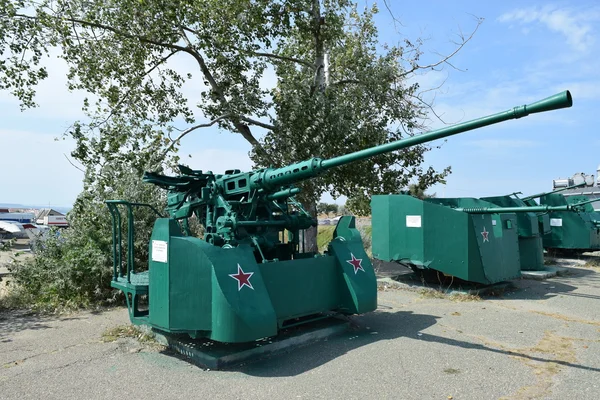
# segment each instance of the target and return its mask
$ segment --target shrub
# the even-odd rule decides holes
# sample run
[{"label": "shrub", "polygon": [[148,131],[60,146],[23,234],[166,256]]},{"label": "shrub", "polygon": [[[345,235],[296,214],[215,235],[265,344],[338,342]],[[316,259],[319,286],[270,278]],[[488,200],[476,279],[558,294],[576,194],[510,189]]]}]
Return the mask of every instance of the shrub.
[{"label": "shrub", "polygon": [[[13,297],[18,296],[20,300],[10,304],[28,305],[35,309],[50,310],[84,307],[113,302],[119,293],[110,287],[113,266],[112,241],[112,226],[110,213],[104,201],[110,199],[119,199],[150,204],[160,211],[164,208],[164,192],[155,186],[143,183],[138,170],[122,165],[114,165],[103,168],[101,179],[90,180],[84,185],[85,189],[78,197],[73,208],[67,216],[70,228],[54,231],[36,245],[34,257],[27,260],[15,262],[11,267],[14,284],[9,295]],[[137,270],[147,269],[148,242],[156,216],[152,210],[144,207],[135,210],[135,240],[134,244],[135,266]],[[126,238],[127,214],[122,212],[123,250],[122,260],[126,260],[127,244]]]}]

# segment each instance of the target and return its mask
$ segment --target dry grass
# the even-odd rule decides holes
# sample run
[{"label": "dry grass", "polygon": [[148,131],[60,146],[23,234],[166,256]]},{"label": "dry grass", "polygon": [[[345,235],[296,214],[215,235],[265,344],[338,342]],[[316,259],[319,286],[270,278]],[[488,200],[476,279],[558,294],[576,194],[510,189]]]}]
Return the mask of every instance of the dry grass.
[{"label": "dry grass", "polygon": [[460,370],[453,368],[447,368],[443,370],[444,373],[449,374],[457,374],[461,372]]},{"label": "dry grass", "polygon": [[121,338],[133,338],[137,340],[142,344],[149,346],[161,346],[155,341],[153,334],[148,334],[144,332],[139,328],[133,325],[126,324],[128,325],[121,325],[114,327],[108,329],[102,334],[101,341],[106,343],[116,341]]},{"label": "dry grass", "polygon": [[439,290],[433,289],[422,289],[418,291],[421,298],[436,299],[445,299],[450,300],[456,302],[469,302],[480,301],[482,300],[480,296],[471,294],[455,293],[450,293]]},{"label": "dry grass", "polygon": [[583,266],[585,268],[600,268],[600,259],[590,259],[592,260],[588,260]]},{"label": "dry grass", "polygon": [[530,357],[514,356],[517,359],[532,369],[537,382],[530,385],[522,387],[513,396],[500,398],[503,399],[522,399],[549,398],[554,381],[554,376],[563,370],[565,364],[571,364],[576,362],[575,349],[573,345],[573,338],[559,336],[551,331],[546,331],[543,338],[537,344],[532,347],[524,349],[519,349],[515,351],[528,356],[534,356],[546,359],[546,361],[535,360]]}]

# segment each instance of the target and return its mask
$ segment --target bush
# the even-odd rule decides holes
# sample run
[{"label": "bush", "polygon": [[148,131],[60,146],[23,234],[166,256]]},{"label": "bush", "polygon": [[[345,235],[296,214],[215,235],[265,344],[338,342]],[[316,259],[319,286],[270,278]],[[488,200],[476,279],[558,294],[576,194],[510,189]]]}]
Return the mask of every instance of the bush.
[{"label": "bush", "polygon": [[93,303],[114,297],[110,288],[111,270],[107,267],[111,262],[102,245],[94,241],[80,235],[76,229],[68,229],[59,234],[52,232],[43,243],[38,243],[35,256],[26,261],[17,261],[10,267],[12,274],[13,281],[17,286],[13,288],[22,299],[19,303],[28,304],[34,308],[46,310],[64,308],[88,307]]},{"label": "bush", "polygon": [[[46,310],[86,307],[114,302],[121,293],[110,288],[113,266],[112,241],[112,226],[110,213],[104,201],[110,199],[119,199],[150,204],[160,211],[164,208],[164,192],[153,185],[143,183],[138,170],[122,165],[113,165],[102,170],[102,179],[89,180],[85,183],[85,189],[78,197],[71,212],[67,215],[70,227],[59,231],[54,231],[44,240],[37,243],[34,256],[28,260],[15,262],[11,267],[13,282],[9,295],[13,298],[18,297],[18,301],[11,300],[11,304],[27,305],[35,309]],[[148,256],[148,242],[156,216],[152,210],[144,207],[135,210],[135,240],[134,244],[135,266],[137,270],[147,269]],[[127,213],[122,211],[123,247],[122,261],[126,261],[127,243]]]}]

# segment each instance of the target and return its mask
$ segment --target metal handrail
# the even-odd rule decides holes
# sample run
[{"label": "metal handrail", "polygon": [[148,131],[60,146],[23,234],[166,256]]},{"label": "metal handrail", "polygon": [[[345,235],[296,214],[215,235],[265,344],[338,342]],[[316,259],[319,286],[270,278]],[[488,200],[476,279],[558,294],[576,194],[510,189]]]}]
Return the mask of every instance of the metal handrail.
[{"label": "metal handrail", "polygon": [[112,223],[113,249],[113,280],[124,277],[122,265],[122,243],[121,214],[118,206],[122,205],[127,208],[128,238],[127,271],[127,283],[131,284],[131,273],[135,273],[134,268],[134,239],[135,235],[133,209],[135,207],[147,207],[154,211],[161,218],[164,216],[154,208],[151,204],[130,202],[123,200],[106,200],[105,202],[111,215]]}]

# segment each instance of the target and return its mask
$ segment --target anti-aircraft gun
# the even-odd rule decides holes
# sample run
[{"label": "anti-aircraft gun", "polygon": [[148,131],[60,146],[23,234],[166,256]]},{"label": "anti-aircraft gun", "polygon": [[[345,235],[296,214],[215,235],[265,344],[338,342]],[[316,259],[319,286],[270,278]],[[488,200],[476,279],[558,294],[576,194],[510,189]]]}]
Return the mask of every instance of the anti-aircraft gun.
[{"label": "anti-aircraft gun", "polygon": [[[544,192],[535,194],[520,198],[524,202],[529,206],[536,206],[537,204],[534,199],[549,195],[550,194],[558,193],[564,191],[581,187],[586,185],[586,181],[581,183],[577,184],[556,189],[548,192]],[[521,192],[517,192],[512,194],[515,198],[519,198],[517,195]]]},{"label": "anti-aircraft gun", "polygon": [[[520,267],[521,271],[542,271],[546,269],[544,262],[544,250],[542,240],[542,236],[551,233],[549,211],[562,211],[559,209],[545,209],[541,212],[536,212],[537,202],[533,199],[552,193],[556,193],[585,185],[585,181],[583,183],[554,190],[551,192],[546,192],[524,197],[518,197],[522,192],[516,192],[509,195],[485,197],[480,199],[494,204],[499,207],[516,208],[522,209],[528,207],[526,212],[517,212],[516,217],[518,225],[518,232],[520,263]],[[569,212],[580,212],[582,207],[574,207],[568,210],[562,210]]]},{"label": "anti-aircraft gun", "polygon": [[[543,250],[540,236],[536,235],[537,241],[530,241],[530,236],[521,236],[522,228],[521,223],[528,223],[531,228],[537,228],[537,212],[566,211],[582,210],[584,204],[558,206],[512,207],[502,207],[483,199],[471,198],[428,198],[423,200],[407,195],[375,195],[371,200],[372,218],[372,245],[373,257],[383,261],[392,261],[408,267],[426,279],[430,277],[438,281],[441,276],[453,277],[468,282],[488,285],[520,277],[523,269],[529,270],[531,266],[522,262],[543,262]],[[518,219],[522,215],[532,215],[531,219]]]},{"label": "anti-aircraft gun", "polygon": [[538,216],[539,224],[539,231],[542,236],[543,247],[553,253],[567,255],[600,249],[600,213],[596,212],[591,204],[598,199],[590,199],[586,196],[563,196],[560,192],[580,187],[586,186],[586,181],[577,184],[520,198],[517,193],[513,193],[514,200],[532,207],[539,206],[535,199],[539,199],[540,204],[561,207],[567,205],[577,205],[581,206],[568,210],[551,210]]},{"label": "anti-aircraft gun", "polygon": [[543,236],[543,246],[551,253],[558,255],[574,255],[589,251],[595,251],[600,250],[600,213],[594,210],[591,204],[599,200],[597,199],[590,199],[586,196],[581,195],[567,197],[559,193],[546,193],[539,197],[540,205],[555,206],[561,206],[577,204],[585,204],[584,208],[575,213],[563,212],[553,212],[549,213],[549,223],[552,229]]},{"label": "anti-aircraft gun", "polygon": [[[573,102],[570,93],[566,91],[532,104],[516,107],[507,111],[330,159],[315,158],[280,168],[265,168],[249,172],[230,170],[222,174],[194,170],[180,165],[181,176],[172,177],[151,173],[144,174],[144,181],[155,184],[168,191],[167,218],[158,218],[155,223],[149,247],[150,258],[148,271],[136,273],[133,268],[133,255],[128,253],[126,272],[121,264],[120,204],[128,208],[128,219],[132,218],[132,204],[117,200],[106,202],[113,216],[113,237],[115,260],[112,286],[125,291],[132,323],[147,324],[162,331],[186,333],[193,337],[203,337],[223,342],[245,342],[276,335],[279,329],[311,321],[331,313],[356,314],[375,310],[377,305],[376,278],[370,261],[364,250],[360,235],[355,227],[354,217],[341,217],[325,254],[306,253],[301,247],[300,232],[318,223],[293,198],[301,190],[293,185],[307,179],[315,178],[333,168],[375,156],[535,113],[570,107]],[[205,228],[203,239],[191,236],[188,221],[194,215]],[[149,310],[138,309],[139,295],[149,295]],[[128,240],[132,243],[133,222],[129,222]]]}]

